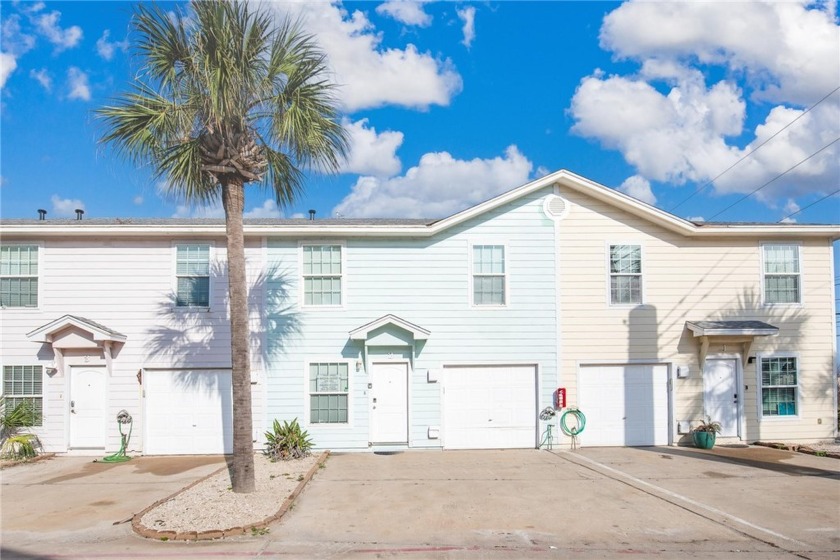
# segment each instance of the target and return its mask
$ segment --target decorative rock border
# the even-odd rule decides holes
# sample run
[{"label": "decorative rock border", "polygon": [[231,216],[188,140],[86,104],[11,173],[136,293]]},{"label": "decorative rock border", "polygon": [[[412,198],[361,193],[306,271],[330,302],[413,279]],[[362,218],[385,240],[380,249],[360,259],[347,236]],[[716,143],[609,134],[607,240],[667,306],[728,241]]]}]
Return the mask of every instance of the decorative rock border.
[{"label": "decorative rock border", "polygon": [[152,539],[166,541],[183,541],[212,540],[243,535],[253,530],[264,529],[270,524],[281,519],[289,510],[296,499],[313,476],[324,464],[330,453],[329,449],[322,453],[293,491],[286,498],[278,511],[273,515],[256,522],[245,525],[223,529],[206,530],[201,532],[193,531],[176,532],[169,530],[158,530],[147,527],[140,522],[143,516],[154,508],[227,469],[227,465],[197,480],[171,495],[155,502],[132,517],[131,524],[133,531],[141,536]]},{"label": "decorative rock border", "polygon": [[51,453],[43,453],[38,455],[33,458],[21,460],[9,459],[0,460],[0,469],[4,469],[13,467],[21,465],[30,464],[44,460],[50,459],[56,456],[56,453],[49,452]]},{"label": "decorative rock border", "polygon": [[832,451],[815,450],[806,445],[794,444],[789,444],[774,442],[755,442],[754,445],[794,452],[802,453],[822,457],[827,457],[836,459],[840,459],[840,453]]}]

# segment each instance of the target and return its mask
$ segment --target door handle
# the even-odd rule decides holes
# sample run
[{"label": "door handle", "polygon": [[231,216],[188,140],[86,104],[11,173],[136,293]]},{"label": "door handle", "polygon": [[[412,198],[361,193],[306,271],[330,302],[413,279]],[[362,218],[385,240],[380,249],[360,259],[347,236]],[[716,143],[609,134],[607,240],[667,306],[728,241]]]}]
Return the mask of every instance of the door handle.
[{"label": "door handle", "polygon": [[75,405],[75,401],[71,399],[70,404],[70,412],[73,414],[75,414],[75,410],[74,409]]},{"label": "door handle", "polygon": [[377,397],[376,399],[374,396],[373,401],[374,404],[377,403]]}]

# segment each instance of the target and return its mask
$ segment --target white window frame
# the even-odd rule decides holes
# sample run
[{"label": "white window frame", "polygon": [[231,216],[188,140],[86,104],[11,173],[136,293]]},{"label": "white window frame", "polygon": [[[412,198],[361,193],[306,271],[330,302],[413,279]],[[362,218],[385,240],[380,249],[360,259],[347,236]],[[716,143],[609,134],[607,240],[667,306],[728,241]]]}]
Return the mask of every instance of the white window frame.
[{"label": "white window frame", "polygon": [[[758,354],[756,357],[756,374],[758,391],[757,398],[757,413],[759,421],[774,421],[797,420],[801,415],[801,366],[802,362],[798,353],[788,352],[775,352],[766,354]],[[796,360],[796,385],[773,385],[765,387],[763,383],[763,361],[769,359],[774,359],[776,358],[792,358]],[[791,415],[765,415],[763,409],[763,390],[766,388],[787,388],[793,386],[795,393],[795,401],[796,413]]]},{"label": "white window frame", "polygon": [[[634,308],[645,304],[647,300],[645,290],[646,283],[644,278],[645,272],[645,249],[643,243],[636,241],[618,241],[616,242],[607,242],[605,246],[606,276],[606,300],[609,307],[620,308]],[[628,274],[622,273],[612,273],[611,266],[611,261],[612,247],[625,246],[638,247],[640,255],[640,272]],[[613,302],[612,297],[612,278],[620,276],[638,276],[640,283],[639,289],[640,297],[640,302]]]},{"label": "white window frame", "polygon": [[[353,387],[355,368],[355,361],[350,359],[342,358],[316,357],[318,358],[310,358],[304,361],[304,385],[305,389],[304,394],[304,415],[307,426],[311,429],[337,429],[352,428],[354,419],[352,401]],[[314,394],[346,394],[342,392],[311,393],[310,389],[310,372],[311,366],[317,364],[346,364],[348,369],[347,394],[347,422],[313,422],[311,412],[311,396]]]},{"label": "white window frame", "polygon": [[[201,240],[179,240],[172,242],[172,291],[173,297],[172,306],[174,310],[187,312],[192,311],[210,310],[212,308],[214,283],[213,274],[213,267],[216,258],[215,251],[215,243],[211,241]],[[187,245],[205,245],[209,247],[208,256],[208,306],[184,306],[178,305],[178,280],[179,276],[177,271],[178,259],[178,247]]]},{"label": "white window frame", "polygon": [[[0,246],[5,247],[36,247],[37,251],[37,264],[38,272],[36,276],[38,284],[37,292],[36,296],[37,302],[35,306],[8,306],[0,305],[0,309],[4,309],[4,312],[13,311],[36,311],[41,308],[44,289],[43,272],[43,256],[44,250],[43,243],[39,242],[18,242],[10,243],[2,242]],[[28,275],[3,275],[2,278],[31,278],[34,276]]]},{"label": "white window frame", "polygon": [[[347,251],[346,242],[343,241],[316,240],[312,241],[301,241],[298,245],[299,294],[299,306],[308,311],[329,310],[344,309],[347,305]],[[340,295],[341,303],[337,305],[329,304],[306,304],[306,294],[305,279],[308,277],[316,277],[335,276],[333,275],[304,275],[303,259],[304,247],[313,247],[339,246],[341,255],[341,271],[339,275],[340,291]]]},{"label": "white window frame", "polygon": [[[802,245],[797,242],[781,241],[765,241],[760,243],[760,279],[762,302],[763,305],[772,307],[781,306],[795,307],[804,305],[803,272]],[[767,246],[790,246],[796,248],[796,252],[798,264],[798,273],[767,273],[765,267],[765,251]],[[799,300],[795,302],[782,302],[776,303],[767,301],[766,284],[766,280],[768,276],[798,276]]]},{"label": "white window frame", "polygon": [[[469,243],[469,256],[468,260],[469,266],[469,300],[472,308],[477,309],[502,309],[510,306],[510,300],[509,249],[506,243],[473,241]],[[501,247],[503,252],[503,262],[504,270],[502,274],[483,274],[474,272],[476,263],[474,255],[475,247]],[[502,295],[504,300],[502,304],[480,304],[475,302],[475,281],[476,277],[497,277],[501,276],[503,280],[503,293]]]},{"label": "white window frame", "polygon": [[[45,396],[45,367],[41,364],[3,364],[0,370],[0,394],[9,399],[40,399],[40,423],[31,427],[37,429],[44,427],[46,405],[47,400]],[[6,373],[6,368],[14,368],[17,367],[27,367],[40,368],[41,382],[41,394],[37,395],[33,393],[13,394],[9,394],[5,392]]]}]

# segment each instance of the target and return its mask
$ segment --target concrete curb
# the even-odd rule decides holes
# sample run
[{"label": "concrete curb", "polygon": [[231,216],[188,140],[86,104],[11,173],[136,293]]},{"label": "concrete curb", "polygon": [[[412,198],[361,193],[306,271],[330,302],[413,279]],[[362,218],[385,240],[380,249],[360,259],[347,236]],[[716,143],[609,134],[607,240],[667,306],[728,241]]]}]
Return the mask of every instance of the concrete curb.
[{"label": "concrete curb", "polygon": [[330,454],[329,450],[322,453],[293,491],[286,498],[277,512],[273,515],[256,522],[244,525],[222,529],[207,530],[199,532],[195,531],[178,532],[166,530],[158,530],[147,527],[141,523],[141,519],[149,512],[163,503],[171,499],[227,469],[227,465],[197,480],[169,496],[155,502],[132,517],[131,526],[133,531],[139,535],[146,538],[165,541],[187,541],[210,540],[243,535],[253,530],[264,529],[270,524],[281,519],[291,508],[296,499],[314,475],[324,464]]},{"label": "concrete curb", "polygon": [[754,445],[794,452],[829,458],[840,459],[840,453],[832,451],[828,451],[814,450],[807,445],[789,444],[774,442],[755,442]]},{"label": "concrete curb", "polygon": [[611,467],[589,458],[567,451],[563,452],[552,452],[555,456],[582,467],[599,473],[607,478],[627,485],[647,494],[693,513],[712,522],[784,551],[795,554],[809,550],[808,545],[798,541],[755,525],[713,507],[696,501],[635,477],[616,468]]},{"label": "concrete curb", "polygon": [[35,463],[44,460],[51,459],[56,456],[56,453],[43,453],[33,458],[25,460],[4,460],[0,461],[0,469],[5,469],[23,465]]}]

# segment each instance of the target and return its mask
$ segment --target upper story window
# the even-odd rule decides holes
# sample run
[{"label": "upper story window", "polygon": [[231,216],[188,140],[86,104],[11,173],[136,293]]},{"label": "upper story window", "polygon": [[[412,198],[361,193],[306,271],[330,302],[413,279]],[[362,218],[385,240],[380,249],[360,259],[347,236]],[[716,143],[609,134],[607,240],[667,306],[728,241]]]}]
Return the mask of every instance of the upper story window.
[{"label": "upper story window", "polygon": [[309,363],[310,423],[348,423],[349,371],[349,366],[345,361],[336,363]]},{"label": "upper story window", "polygon": [[303,245],[302,250],[302,268],[304,299],[304,306],[342,306],[342,247],[338,245]]},{"label": "upper story window", "polygon": [[5,245],[0,248],[0,306],[9,308],[38,307],[38,245]]},{"label": "upper story window", "polygon": [[209,307],[210,303],[210,244],[178,244],[176,248],[176,276],[177,280],[176,299],[176,307]]},{"label": "upper story window", "polygon": [[473,245],[473,304],[477,306],[501,306],[506,305],[506,278],[505,247],[501,245]]},{"label": "upper story window", "polygon": [[41,365],[31,366],[3,366],[3,392],[7,412],[25,402],[29,403],[35,415],[35,426],[41,426],[43,414],[43,369]]},{"label": "upper story window", "polygon": [[761,357],[761,382],[762,416],[791,416],[797,414],[798,366],[796,357]]},{"label": "upper story window", "polygon": [[642,253],[640,245],[610,245],[609,265],[610,269],[610,303],[614,305],[642,304]]},{"label": "upper story window", "polygon": [[770,304],[780,304],[801,303],[800,258],[798,245],[767,244],[763,246],[763,268],[764,302]]}]

